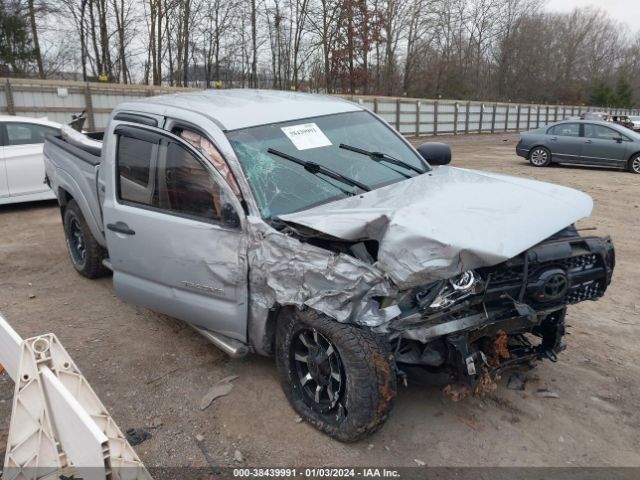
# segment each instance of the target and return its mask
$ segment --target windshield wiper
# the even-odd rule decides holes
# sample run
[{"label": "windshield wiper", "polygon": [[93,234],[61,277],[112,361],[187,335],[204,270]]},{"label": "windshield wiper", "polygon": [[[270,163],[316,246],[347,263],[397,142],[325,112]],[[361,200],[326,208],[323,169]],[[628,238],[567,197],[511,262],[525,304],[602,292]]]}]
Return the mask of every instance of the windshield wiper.
[{"label": "windshield wiper", "polygon": [[366,185],[339,173],[333,170],[316,163],[303,160],[279,151],[268,147],[267,152],[302,166],[305,170],[315,175],[321,174],[338,181],[351,186],[356,187],[368,192],[372,189]]},{"label": "windshield wiper", "polygon": [[[419,174],[425,173],[425,171],[408,163],[391,156],[385,153],[381,152],[373,152],[362,149],[344,144],[340,144],[339,147],[340,148],[355,152],[367,156],[373,160],[377,162],[385,162],[393,164],[413,171]],[[412,177],[403,174],[394,169],[393,170],[402,175],[408,178]]]}]

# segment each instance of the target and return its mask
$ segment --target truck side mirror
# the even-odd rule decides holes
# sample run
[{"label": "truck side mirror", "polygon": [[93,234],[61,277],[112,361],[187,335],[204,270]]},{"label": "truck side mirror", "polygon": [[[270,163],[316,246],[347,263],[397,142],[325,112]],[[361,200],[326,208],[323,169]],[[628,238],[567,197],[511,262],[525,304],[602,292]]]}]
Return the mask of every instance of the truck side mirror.
[{"label": "truck side mirror", "polygon": [[221,208],[221,221],[222,225],[228,228],[236,229],[240,227],[240,219],[235,209],[232,204],[228,203],[224,203]]},{"label": "truck side mirror", "polygon": [[431,165],[448,165],[451,161],[451,150],[448,144],[436,142],[430,142],[420,145],[417,149],[421,156]]}]

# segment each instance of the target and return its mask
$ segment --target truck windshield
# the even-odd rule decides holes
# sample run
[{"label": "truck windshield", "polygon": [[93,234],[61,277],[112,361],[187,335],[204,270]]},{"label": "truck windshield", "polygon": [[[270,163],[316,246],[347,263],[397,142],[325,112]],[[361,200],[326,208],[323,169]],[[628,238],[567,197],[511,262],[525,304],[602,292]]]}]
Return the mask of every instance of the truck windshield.
[{"label": "truck windshield", "polygon": [[[263,218],[270,218],[329,202],[361,191],[347,187],[333,179],[323,178],[306,170],[303,166],[269,153],[270,148],[304,161],[314,163],[367,186],[372,189],[407,179],[407,170],[399,166],[379,163],[364,155],[340,147],[341,144],[356,145],[373,152],[382,152],[414,167],[418,171],[430,170],[425,161],[413,150],[388,126],[366,111],[358,111],[311,118],[225,132],[236,153],[255,198]],[[419,174],[410,170],[411,176]]]}]

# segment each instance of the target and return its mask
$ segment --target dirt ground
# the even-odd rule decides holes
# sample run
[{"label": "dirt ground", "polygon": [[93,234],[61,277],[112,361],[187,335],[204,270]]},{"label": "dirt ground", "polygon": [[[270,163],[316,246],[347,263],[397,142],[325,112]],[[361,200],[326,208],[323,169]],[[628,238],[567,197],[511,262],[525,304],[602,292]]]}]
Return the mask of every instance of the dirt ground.
[{"label": "dirt ground", "polygon": [[[24,338],[53,331],[61,340],[122,429],[145,428],[154,436],[135,448],[147,466],[207,466],[207,462],[195,442],[195,435],[203,435],[206,447],[219,465],[270,466],[416,466],[417,461],[433,466],[640,466],[640,382],[640,262],[640,176],[621,171],[580,167],[533,168],[513,153],[517,135],[438,137],[453,146],[453,165],[505,173],[558,183],[588,192],[596,201],[593,216],[579,223],[579,227],[597,227],[597,233],[612,235],[618,253],[614,280],[604,299],[580,304],[570,309],[568,347],[557,363],[544,362],[530,374],[525,391],[508,390],[504,379],[495,393],[454,403],[442,395],[439,388],[412,383],[400,388],[395,408],[383,429],[363,442],[347,445],[334,441],[298,419],[280,389],[273,360],[254,356],[232,361],[189,328],[174,320],[116,299],[109,277],[92,282],[76,274],[67,257],[59,214],[54,202],[0,207],[0,311]],[[4,450],[14,386],[4,373],[0,378],[0,451]],[[215,382],[230,375],[238,375],[231,393],[201,412],[200,399]],[[535,394],[539,388],[556,392],[560,398],[541,398]],[[242,452],[242,462],[234,462],[235,450]]]}]

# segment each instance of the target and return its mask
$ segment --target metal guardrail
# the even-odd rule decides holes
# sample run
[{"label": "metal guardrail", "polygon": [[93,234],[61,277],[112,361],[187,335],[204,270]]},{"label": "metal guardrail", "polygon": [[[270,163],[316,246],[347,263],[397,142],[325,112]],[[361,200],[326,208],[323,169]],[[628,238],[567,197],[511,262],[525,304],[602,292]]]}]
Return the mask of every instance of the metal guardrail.
[{"label": "metal guardrail", "polygon": [[[338,95],[342,98],[352,100],[377,113],[404,135],[410,136],[454,134],[513,132],[532,129],[553,122],[576,116],[585,111],[599,111],[613,114],[640,115],[640,110],[616,109],[583,106],[480,102],[474,101],[366,96]],[[105,128],[111,111],[118,103],[155,95],[189,91],[197,91],[202,89],[128,84],[89,83],[70,81],[0,78],[0,114],[20,115],[41,117],[46,116],[51,120],[67,124],[71,114],[86,110],[88,130],[100,130]]]}]

